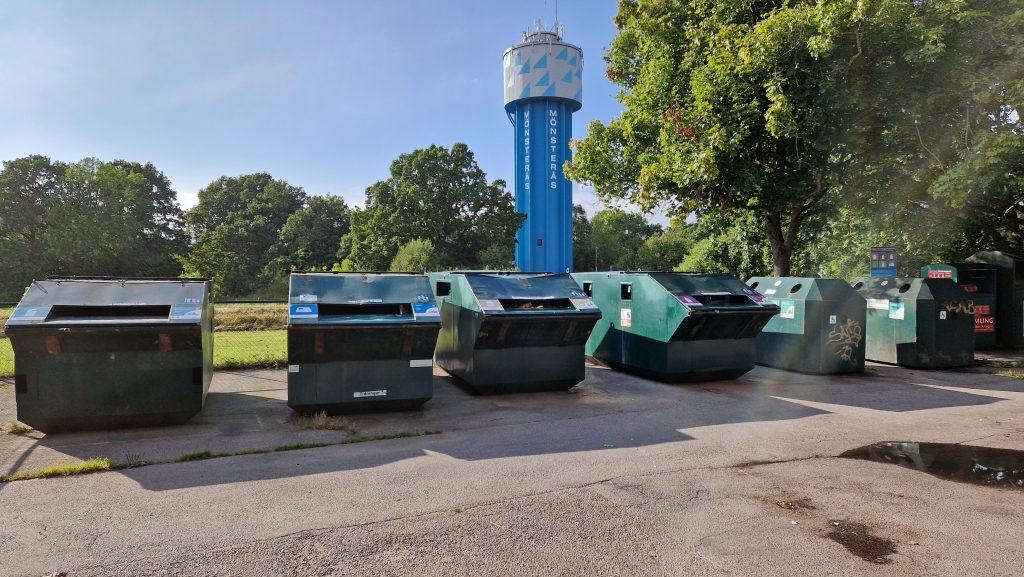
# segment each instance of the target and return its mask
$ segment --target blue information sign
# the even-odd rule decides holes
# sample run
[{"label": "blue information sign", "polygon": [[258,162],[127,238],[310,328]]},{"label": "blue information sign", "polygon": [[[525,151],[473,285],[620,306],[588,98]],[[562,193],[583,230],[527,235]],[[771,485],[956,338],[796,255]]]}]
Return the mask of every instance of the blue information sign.
[{"label": "blue information sign", "polygon": [[872,247],[870,250],[871,256],[869,274],[870,277],[887,276],[897,276],[896,263],[896,249],[893,247]]}]

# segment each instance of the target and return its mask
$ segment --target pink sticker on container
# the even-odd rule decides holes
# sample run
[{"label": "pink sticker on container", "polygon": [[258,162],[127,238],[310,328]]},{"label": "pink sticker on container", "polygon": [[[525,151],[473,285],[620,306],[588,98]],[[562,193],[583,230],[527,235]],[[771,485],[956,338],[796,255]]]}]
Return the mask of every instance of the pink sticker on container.
[{"label": "pink sticker on container", "polygon": [[765,304],[769,304],[769,300],[763,296],[759,294],[751,295],[750,294],[749,298],[756,303],[763,305]]},{"label": "pink sticker on container", "polygon": [[702,304],[699,300],[692,296],[688,295],[684,295],[682,296],[677,296],[678,300],[682,303],[686,305],[693,306],[702,306]]}]

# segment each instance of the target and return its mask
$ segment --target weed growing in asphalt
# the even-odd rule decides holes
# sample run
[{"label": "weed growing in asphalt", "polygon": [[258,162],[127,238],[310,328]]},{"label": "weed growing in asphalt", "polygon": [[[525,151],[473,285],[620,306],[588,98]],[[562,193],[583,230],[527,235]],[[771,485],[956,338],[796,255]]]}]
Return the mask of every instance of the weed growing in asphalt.
[{"label": "weed growing in asphalt", "polygon": [[997,376],[1001,376],[1014,378],[1019,379],[1024,379],[1024,372],[1017,370],[1011,370],[1007,371],[1002,371],[995,373]]},{"label": "weed growing in asphalt", "polygon": [[79,463],[64,465],[58,465],[32,471],[17,473],[9,475],[0,475],[0,482],[4,482],[66,476],[78,475],[96,472],[113,470],[117,467],[106,457],[95,458]]},{"label": "weed growing in asphalt", "polygon": [[22,434],[30,432],[34,430],[31,426],[25,424],[15,420],[16,421],[11,421],[0,427],[0,432],[7,434]]},{"label": "weed growing in asphalt", "polygon": [[147,465],[150,463],[142,459],[138,453],[126,453],[123,461],[118,464],[118,468],[135,468]]},{"label": "weed growing in asphalt", "polygon": [[354,424],[347,419],[340,417],[327,415],[325,411],[321,411],[312,415],[308,415],[300,417],[299,424],[302,428],[318,430],[344,430],[350,435],[356,434],[357,430]]}]

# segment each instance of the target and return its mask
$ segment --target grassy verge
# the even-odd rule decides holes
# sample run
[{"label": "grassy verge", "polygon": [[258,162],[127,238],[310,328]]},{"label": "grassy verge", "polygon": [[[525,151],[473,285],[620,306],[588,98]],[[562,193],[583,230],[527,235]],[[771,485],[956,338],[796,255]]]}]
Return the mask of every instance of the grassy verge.
[{"label": "grassy verge", "polygon": [[179,463],[222,458],[235,456],[289,451],[400,438],[406,438],[440,434],[442,430],[427,430],[423,431],[409,431],[368,436],[350,436],[340,441],[332,442],[311,442],[282,445],[271,449],[250,449],[233,452],[214,452],[207,450],[187,453],[166,461],[144,461],[137,455],[129,456],[125,462],[114,462],[105,457],[97,457],[81,463],[54,466],[36,470],[16,473],[11,475],[0,475],[0,483],[33,479],[86,474],[96,472],[139,468],[159,464]]},{"label": "grassy verge", "polygon": [[4,325],[11,315],[13,314],[14,308],[10,307],[0,307],[0,337],[5,336],[4,329]]},{"label": "grassy verge", "polygon": [[214,369],[259,368],[280,368],[285,366],[287,361],[287,333],[283,329],[274,331],[224,332],[214,333]]},{"label": "grassy verge", "polygon": [[13,377],[14,371],[14,356],[9,339],[5,338],[0,338],[0,377]]},{"label": "grassy verge", "polygon": [[265,304],[214,304],[214,331],[250,331],[281,330],[287,327],[287,303],[267,303]]},{"label": "grassy verge", "polygon": [[1024,380],[1024,370],[1008,370],[1004,371],[1000,371],[995,373],[997,376],[1001,376],[1015,378]]}]

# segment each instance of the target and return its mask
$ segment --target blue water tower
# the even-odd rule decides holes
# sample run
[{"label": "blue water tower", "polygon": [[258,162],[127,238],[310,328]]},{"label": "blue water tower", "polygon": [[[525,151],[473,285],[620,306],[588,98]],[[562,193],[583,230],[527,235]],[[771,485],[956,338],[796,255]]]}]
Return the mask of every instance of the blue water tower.
[{"label": "blue water tower", "polygon": [[535,272],[564,272],[572,270],[572,186],[563,173],[563,164],[572,158],[568,143],[572,136],[572,114],[582,107],[582,77],[583,61],[581,48],[562,41],[562,29],[559,24],[554,31],[542,31],[539,22],[536,31],[523,34],[523,42],[506,50],[503,56],[505,109],[515,129],[515,155],[516,169],[515,186],[516,210],[528,217],[517,233],[516,264],[520,270]]}]

